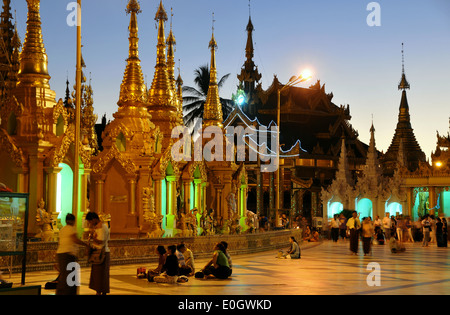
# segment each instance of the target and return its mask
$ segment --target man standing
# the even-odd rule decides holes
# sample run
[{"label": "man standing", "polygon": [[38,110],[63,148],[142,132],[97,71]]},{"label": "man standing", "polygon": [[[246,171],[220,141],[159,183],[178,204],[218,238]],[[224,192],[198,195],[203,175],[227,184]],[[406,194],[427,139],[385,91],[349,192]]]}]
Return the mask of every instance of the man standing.
[{"label": "man standing", "polygon": [[347,227],[350,231],[350,249],[352,253],[352,254],[357,255],[358,251],[359,239],[359,231],[361,227],[361,223],[358,217],[357,216],[357,212],[353,210],[352,216],[347,222]]},{"label": "man standing", "polygon": [[76,217],[70,213],[66,215],[66,225],[59,231],[59,244],[56,252],[59,270],[60,274],[58,279],[56,295],[77,295],[78,290],[77,286],[68,284],[67,279],[70,273],[67,267],[70,263],[77,262],[78,250],[78,245],[84,246],[88,248],[88,244],[80,240],[77,236],[77,231],[75,225]]},{"label": "man standing", "polygon": [[385,235],[385,239],[388,240],[390,239],[391,232],[391,224],[390,213],[388,212],[386,212],[386,216],[383,218],[382,222],[383,228]]}]

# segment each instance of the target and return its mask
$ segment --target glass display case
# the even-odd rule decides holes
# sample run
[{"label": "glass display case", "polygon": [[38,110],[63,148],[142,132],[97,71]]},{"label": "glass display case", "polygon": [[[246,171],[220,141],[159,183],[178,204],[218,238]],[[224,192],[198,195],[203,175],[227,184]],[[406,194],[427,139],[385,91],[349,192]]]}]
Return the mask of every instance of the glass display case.
[{"label": "glass display case", "polygon": [[22,255],[22,285],[25,281],[27,234],[28,222],[28,210],[29,206],[28,199],[28,194],[18,193],[0,192],[0,256],[9,256]]}]

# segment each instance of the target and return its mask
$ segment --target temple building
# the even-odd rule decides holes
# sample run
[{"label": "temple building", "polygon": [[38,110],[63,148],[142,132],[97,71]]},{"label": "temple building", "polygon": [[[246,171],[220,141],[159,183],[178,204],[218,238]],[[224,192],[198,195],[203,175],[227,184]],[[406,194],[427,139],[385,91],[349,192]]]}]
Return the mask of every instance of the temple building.
[{"label": "temple building", "polygon": [[[110,123],[105,124],[101,136],[103,149],[93,160],[90,193],[91,210],[109,218],[112,236],[127,237],[141,235],[152,237],[192,236],[213,234],[212,225],[216,227],[217,232],[231,233],[231,227],[245,229],[245,202],[238,197],[244,198],[246,183],[245,168],[223,158],[211,160],[201,154],[210,143],[207,136],[211,129],[223,135],[223,115],[218,92],[215,50],[217,45],[213,34],[209,47],[211,51],[211,71],[210,86],[205,107],[204,123],[200,140],[195,142],[191,139],[177,139],[171,136],[177,130],[184,134],[185,128],[182,117],[182,80],[180,76],[176,79],[174,73],[174,47],[176,43],[172,27],[166,41],[165,24],[168,18],[161,0],[155,18],[158,24],[156,64],[152,84],[148,92],[144,83],[138,49],[138,29],[137,16],[141,11],[138,1],[130,0],[126,12],[130,14],[129,37],[129,55],[119,96],[118,109]],[[211,153],[220,149],[216,146]],[[176,158],[181,151],[181,158]]]},{"label": "temple building", "polygon": [[384,217],[385,213],[407,216],[415,220],[429,214],[448,217],[450,213],[450,172],[448,160],[449,137],[444,137],[437,134],[437,148],[431,155],[432,161],[431,165],[427,162],[424,154],[416,140],[410,121],[409,107],[405,91],[411,87],[406,79],[403,61],[401,80],[398,87],[402,92],[397,126],[391,145],[385,154],[379,153],[375,146],[375,129],[373,125],[370,130],[371,134],[370,144],[365,165],[354,181],[348,174],[347,154],[343,146],[336,177],[330,186],[322,189],[322,200],[324,208],[324,220],[329,219],[335,214],[339,214],[343,209],[356,210],[362,218],[368,216],[373,218],[377,216]]},{"label": "temple building", "polygon": [[[51,214],[54,219],[55,227],[63,211],[71,212],[72,198],[71,192],[65,184],[73,182],[72,168],[74,163],[74,117],[71,109],[65,107],[62,99],[56,100],[56,94],[50,87],[50,76],[48,72],[48,62],[41,29],[40,0],[27,0],[28,14],[26,34],[22,49],[19,53],[21,45],[16,31],[11,32],[10,1],[4,1],[2,17],[2,41],[13,48],[10,58],[11,62],[8,75],[2,77],[6,91],[2,95],[0,114],[1,119],[0,128],[0,159],[2,166],[0,173],[1,181],[16,192],[29,193],[30,218],[35,218],[38,204],[45,204],[45,210]],[[86,200],[88,172],[83,172],[90,169],[90,160],[93,149],[89,140],[93,125],[91,122],[97,118],[93,116],[91,92],[87,87],[83,96],[86,101],[84,105],[82,131],[84,141],[79,143],[81,166],[80,176],[81,200]],[[32,234],[36,231],[35,220],[30,220],[29,230]],[[86,203],[83,201],[78,212],[80,218],[86,209]],[[63,181],[65,190],[61,189]],[[11,53],[10,49],[5,52]]]},{"label": "temple building", "polygon": [[[247,27],[246,59],[239,75],[240,88],[245,94],[246,101],[228,117],[227,124],[260,125],[268,127],[273,126],[277,116],[277,92],[282,89],[280,100],[280,146],[279,150],[281,174],[280,189],[280,211],[293,216],[300,214],[308,218],[322,217],[322,206],[320,195],[322,188],[331,184],[336,172],[343,139],[349,156],[349,167],[353,177],[361,171],[366,159],[368,147],[358,139],[358,135],[349,122],[351,118],[349,106],[337,106],[332,102],[333,94],[325,92],[325,86],[318,81],[308,88],[290,86],[285,88],[275,75],[271,85],[264,91],[260,82],[261,76],[252,59],[254,54],[252,35],[254,28],[250,17]],[[247,164],[249,179],[249,195],[248,208],[258,213],[274,218],[280,215],[275,213],[276,190],[275,172],[261,173],[257,163]]]}]

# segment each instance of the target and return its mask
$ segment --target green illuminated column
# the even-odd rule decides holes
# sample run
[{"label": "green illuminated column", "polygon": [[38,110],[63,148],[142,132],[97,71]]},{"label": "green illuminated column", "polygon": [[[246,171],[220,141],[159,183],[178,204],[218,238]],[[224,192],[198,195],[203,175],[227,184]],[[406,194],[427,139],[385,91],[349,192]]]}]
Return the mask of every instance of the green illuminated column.
[{"label": "green illuminated column", "polygon": [[195,193],[195,201],[194,205],[198,210],[199,213],[201,210],[201,186],[202,180],[200,179],[194,179]]},{"label": "green illuminated column", "polygon": [[174,210],[176,206],[176,178],[175,176],[167,176],[166,179],[167,183],[166,190],[166,200],[167,204],[166,215],[166,219],[165,226],[166,236],[173,237],[175,230],[176,226],[175,217],[175,212]]}]

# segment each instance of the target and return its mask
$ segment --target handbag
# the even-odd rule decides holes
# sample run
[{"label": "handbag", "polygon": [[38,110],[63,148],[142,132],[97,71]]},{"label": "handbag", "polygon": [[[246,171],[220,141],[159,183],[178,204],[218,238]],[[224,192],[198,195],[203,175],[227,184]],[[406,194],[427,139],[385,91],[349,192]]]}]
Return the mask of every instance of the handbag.
[{"label": "handbag", "polygon": [[104,262],[105,258],[105,249],[104,245],[101,249],[91,248],[93,247],[90,248],[88,258],[88,263],[93,264],[101,264]]}]

